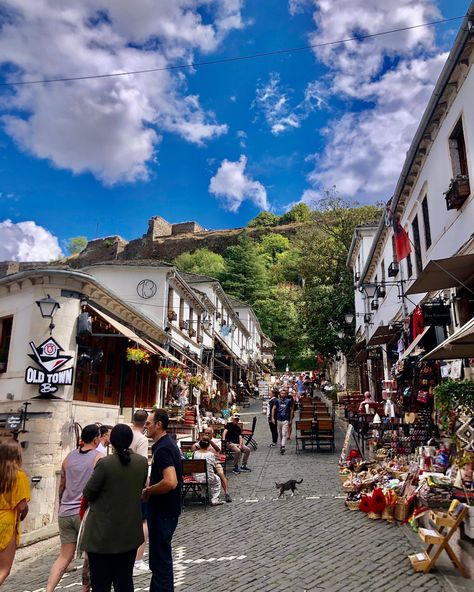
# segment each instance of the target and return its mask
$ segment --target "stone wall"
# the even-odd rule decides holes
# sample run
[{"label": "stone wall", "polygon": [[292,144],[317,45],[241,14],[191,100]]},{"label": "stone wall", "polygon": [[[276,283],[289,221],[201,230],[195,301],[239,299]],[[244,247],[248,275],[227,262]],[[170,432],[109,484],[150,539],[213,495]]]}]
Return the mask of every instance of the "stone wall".
[{"label": "stone wall", "polygon": [[172,225],[164,219],[159,216],[155,216],[150,219],[148,223],[148,230],[147,235],[151,240],[155,240],[157,238],[165,236],[170,236],[172,233]]},{"label": "stone wall", "polygon": [[193,233],[202,232],[204,229],[197,223],[193,221],[189,222],[186,222],[174,224],[172,226],[172,236],[180,235],[188,233]]}]

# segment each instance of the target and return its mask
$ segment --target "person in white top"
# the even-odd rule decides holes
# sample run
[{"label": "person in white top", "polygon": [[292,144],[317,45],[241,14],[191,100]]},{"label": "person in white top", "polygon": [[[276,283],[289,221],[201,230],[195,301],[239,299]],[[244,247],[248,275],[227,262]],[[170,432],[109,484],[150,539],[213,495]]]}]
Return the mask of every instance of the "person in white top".
[{"label": "person in white top", "polygon": [[96,449],[99,452],[105,455],[108,455],[108,448],[110,444],[110,433],[113,426],[107,425],[100,425],[99,430],[99,443]]},{"label": "person in white top", "polygon": [[[148,417],[148,412],[143,409],[138,409],[133,413],[132,423],[133,439],[130,448],[132,451],[148,459],[149,442],[147,437],[144,435],[145,423]],[[134,572],[137,573],[149,571],[149,566],[143,559],[146,544],[148,536],[147,515],[147,503],[142,501],[142,513],[144,540],[143,544],[138,548],[134,568]]]},{"label": "person in white top", "polygon": [[[209,441],[209,446],[207,451],[213,453],[217,460],[215,467],[215,471],[221,482],[224,493],[224,498],[227,503],[233,502],[228,490],[228,481],[225,476],[222,464],[219,459],[221,455],[221,440],[214,437],[214,431],[210,426],[204,429],[204,435]],[[193,452],[200,450],[200,442],[196,442],[192,447]]]}]

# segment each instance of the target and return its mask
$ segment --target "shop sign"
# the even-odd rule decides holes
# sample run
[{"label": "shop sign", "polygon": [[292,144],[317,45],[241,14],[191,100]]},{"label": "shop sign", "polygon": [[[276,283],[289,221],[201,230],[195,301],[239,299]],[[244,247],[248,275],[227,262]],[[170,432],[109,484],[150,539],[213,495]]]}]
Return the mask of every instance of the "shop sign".
[{"label": "shop sign", "polygon": [[12,415],[7,418],[6,423],[6,428],[12,431],[17,431],[20,429],[22,421],[21,415]]},{"label": "shop sign", "polygon": [[72,359],[72,356],[60,354],[65,350],[51,337],[37,347],[32,341],[30,344],[33,354],[28,354],[30,358],[38,364],[39,368],[28,366],[25,372],[25,382],[28,384],[38,384],[40,395],[52,395],[58,390],[59,386],[66,385],[71,385],[73,382],[73,367],[64,369],[63,366]]}]

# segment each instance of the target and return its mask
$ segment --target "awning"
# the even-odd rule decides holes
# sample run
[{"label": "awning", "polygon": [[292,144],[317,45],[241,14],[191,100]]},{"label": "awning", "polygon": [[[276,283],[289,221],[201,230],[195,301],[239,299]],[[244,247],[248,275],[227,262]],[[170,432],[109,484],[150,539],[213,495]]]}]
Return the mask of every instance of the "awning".
[{"label": "awning", "polygon": [[370,338],[367,344],[368,346],[376,345],[380,345],[388,343],[393,340],[396,334],[396,330],[390,325],[380,325],[373,334]]},{"label": "awning", "polygon": [[121,323],[95,307],[89,303],[87,306],[105,321],[112,326],[121,334],[125,337],[135,342],[140,345],[152,354],[156,354],[157,352],[152,345],[141,338],[133,331]]},{"label": "awning", "polygon": [[184,366],[184,364],[169,352],[157,344],[147,339],[144,340],[149,343],[156,351],[157,354],[175,363],[176,364]]},{"label": "awning", "polygon": [[474,278],[474,254],[449,257],[448,258],[429,261],[426,266],[406,292],[407,295],[414,294],[423,293],[455,287],[459,287],[462,284],[467,284],[470,280]]},{"label": "awning", "polygon": [[474,317],[449,337],[443,342],[423,357],[422,360],[429,359],[452,359],[469,358],[474,357]]},{"label": "awning", "polygon": [[[431,327],[432,326],[426,326],[421,334],[418,335],[412,342],[405,351],[403,355],[400,359],[401,360],[406,358],[415,353],[415,351],[418,345],[428,331]],[[423,348],[418,348],[421,349]]]},{"label": "awning", "polygon": [[[180,350],[179,349],[179,353],[187,359],[193,364],[203,369],[204,370],[209,369],[206,367],[200,362],[196,360]],[[182,365],[186,365],[182,363],[184,362],[177,362],[180,363]],[[174,345],[175,349],[177,348]]]}]

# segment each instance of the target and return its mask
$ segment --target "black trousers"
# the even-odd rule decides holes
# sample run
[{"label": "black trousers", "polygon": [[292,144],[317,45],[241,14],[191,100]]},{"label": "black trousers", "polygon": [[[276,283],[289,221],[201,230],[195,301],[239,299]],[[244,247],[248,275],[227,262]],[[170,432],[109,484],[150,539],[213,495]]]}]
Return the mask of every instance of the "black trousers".
[{"label": "black trousers", "polygon": [[173,535],[178,523],[178,517],[168,517],[154,516],[149,513],[148,518],[149,540],[149,565],[152,575],[149,592],[174,592],[172,549],[171,545]]},{"label": "black trousers", "polygon": [[276,420],[273,424],[269,419],[269,426],[271,431],[272,437],[272,443],[275,444],[276,444],[278,440],[278,436]]},{"label": "black trousers", "polygon": [[133,571],[137,548],[126,552],[113,554],[99,553],[88,552],[90,570],[91,592],[111,592],[112,586],[115,592],[134,592],[133,577]]}]

